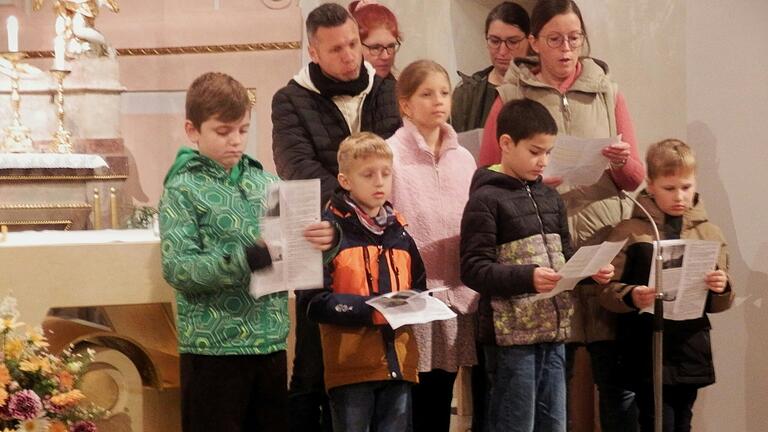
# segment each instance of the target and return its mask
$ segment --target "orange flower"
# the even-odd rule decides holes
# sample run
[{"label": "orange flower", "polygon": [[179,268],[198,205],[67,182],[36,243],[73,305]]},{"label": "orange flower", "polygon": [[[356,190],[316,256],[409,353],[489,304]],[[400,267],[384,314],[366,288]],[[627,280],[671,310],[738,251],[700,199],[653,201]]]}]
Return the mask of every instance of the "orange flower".
[{"label": "orange flower", "polygon": [[62,407],[72,406],[80,401],[85,398],[85,395],[79,390],[76,389],[71,391],[52,396],[50,399],[51,403],[57,406]]},{"label": "orange flower", "polygon": [[63,423],[59,421],[55,421],[49,425],[48,430],[47,432],[68,432],[68,430],[67,426]]},{"label": "orange flower", "polygon": [[59,383],[59,389],[63,391],[67,391],[72,389],[74,382],[74,378],[72,374],[65,370],[61,370],[58,375]]},{"label": "orange flower", "polygon": [[11,379],[10,374],[8,369],[4,363],[3,363],[1,364],[0,365],[0,386],[4,386],[10,383]]}]

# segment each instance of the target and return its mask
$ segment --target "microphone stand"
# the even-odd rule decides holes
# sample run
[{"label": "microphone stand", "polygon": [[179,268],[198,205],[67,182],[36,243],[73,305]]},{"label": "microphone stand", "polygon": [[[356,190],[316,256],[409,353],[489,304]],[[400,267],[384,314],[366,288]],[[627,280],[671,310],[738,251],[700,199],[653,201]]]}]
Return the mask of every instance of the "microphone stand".
[{"label": "microphone stand", "polygon": [[657,225],[650,213],[633,197],[622,191],[623,196],[628,198],[645,214],[652,225],[656,247],[656,254],[654,258],[655,272],[655,287],[653,337],[653,377],[654,399],[654,432],[662,432],[663,394],[663,382],[662,378],[663,364],[663,343],[664,321],[663,305],[664,297],[662,286],[662,281],[663,259],[661,251],[661,239]]}]

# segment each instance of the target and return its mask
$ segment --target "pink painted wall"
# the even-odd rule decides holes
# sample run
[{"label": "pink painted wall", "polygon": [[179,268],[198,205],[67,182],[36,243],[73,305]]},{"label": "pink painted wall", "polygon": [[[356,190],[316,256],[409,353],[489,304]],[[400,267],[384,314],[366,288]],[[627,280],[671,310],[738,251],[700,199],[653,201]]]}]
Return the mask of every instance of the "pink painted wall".
[{"label": "pink painted wall", "polygon": [[[126,186],[137,204],[156,205],[162,190],[162,180],[178,148],[186,143],[183,131],[183,92],[195,77],[205,72],[214,70],[228,73],[256,91],[257,101],[253,117],[254,123],[248,152],[272,172],[270,104],[273,93],[285,84],[300,67],[301,50],[128,57],[119,57],[120,78],[128,93],[141,92],[130,95],[131,108],[122,114],[122,135],[136,169]],[[301,41],[302,19],[297,2],[274,0],[122,0],[118,15],[103,8],[95,24],[114,48],[145,48],[205,45]],[[7,15],[15,14],[20,22],[20,50],[51,50],[54,33],[54,17],[49,0],[42,11],[32,12],[31,1],[16,0],[14,6],[0,6],[0,19],[4,25]],[[30,61],[43,69],[50,67],[50,60]],[[166,92],[175,103],[166,102],[156,92]],[[0,33],[0,46],[7,46],[4,28]]]}]

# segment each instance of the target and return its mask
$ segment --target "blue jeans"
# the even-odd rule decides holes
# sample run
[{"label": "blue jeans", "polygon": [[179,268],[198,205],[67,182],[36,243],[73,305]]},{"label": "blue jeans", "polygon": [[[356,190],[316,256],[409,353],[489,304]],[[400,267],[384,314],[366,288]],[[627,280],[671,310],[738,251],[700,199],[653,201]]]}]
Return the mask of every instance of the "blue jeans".
[{"label": "blue jeans", "polygon": [[330,402],[333,427],[334,432],[412,432],[411,383],[404,381],[374,381],[347,385],[333,388],[328,391]]},{"label": "blue jeans", "polygon": [[542,343],[533,345],[496,347],[496,367],[490,397],[488,426],[491,432],[566,432],[565,348],[563,343]]},{"label": "blue jeans", "polygon": [[590,355],[594,382],[598,386],[601,430],[605,432],[638,432],[638,410],[635,398],[635,393],[621,386],[622,380],[618,356],[618,348],[615,341],[601,341],[587,344],[587,349]]}]

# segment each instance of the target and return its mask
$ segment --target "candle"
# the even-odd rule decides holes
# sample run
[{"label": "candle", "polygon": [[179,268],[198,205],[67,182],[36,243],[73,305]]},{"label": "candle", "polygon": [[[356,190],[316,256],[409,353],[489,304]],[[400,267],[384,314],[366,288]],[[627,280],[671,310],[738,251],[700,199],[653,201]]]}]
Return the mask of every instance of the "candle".
[{"label": "candle", "polygon": [[18,52],[19,49],[18,44],[18,34],[19,26],[17,18],[12,15],[7,18],[8,49],[9,52]]},{"label": "candle", "polygon": [[65,56],[65,40],[62,36],[58,36],[54,38],[54,59],[53,70],[67,70],[67,66]]}]

